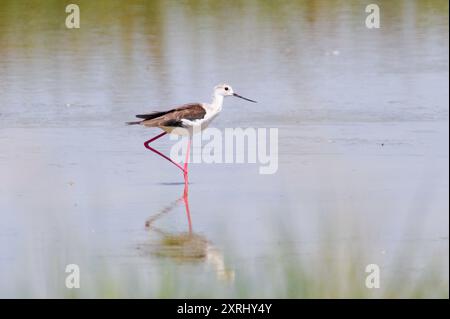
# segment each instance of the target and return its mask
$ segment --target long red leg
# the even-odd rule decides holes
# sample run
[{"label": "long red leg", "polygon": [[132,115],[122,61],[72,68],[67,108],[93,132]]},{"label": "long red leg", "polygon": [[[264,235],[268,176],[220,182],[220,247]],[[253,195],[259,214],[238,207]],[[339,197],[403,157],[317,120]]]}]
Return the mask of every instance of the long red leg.
[{"label": "long red leg", "polygon": [[188,139],[187,147],[186,151],[186,155],[183,172],[184,172],[185,187],[184,192],[184,197],[187,197],[188,193],[188,166],[190,154],[191,140],[189,136]]},{"label": "long red leg", "polygon": [[186,167],[187,169],[187,165],[185,163],[185,168],[182,167],[182,166],[175,162],[167,156],[163,154],[155,149],[149,146],[149,144],[163,136],[167,134],[167,132],[164,132],[160,134],[145,142],[144,145],[146,148],[159,155],[165,159],[172,163],[182,170],[186,178],[187,175],[185,169]]},{"label": "long red leg", "polygon": [[188,221],[189,232],[191,235],[192,231],[192,224],[190,212],[189,205],[189,201],[186,190],[186,185],[185,187],[185,195],[183,197],[184,202],[186,211],[186,213]]}]

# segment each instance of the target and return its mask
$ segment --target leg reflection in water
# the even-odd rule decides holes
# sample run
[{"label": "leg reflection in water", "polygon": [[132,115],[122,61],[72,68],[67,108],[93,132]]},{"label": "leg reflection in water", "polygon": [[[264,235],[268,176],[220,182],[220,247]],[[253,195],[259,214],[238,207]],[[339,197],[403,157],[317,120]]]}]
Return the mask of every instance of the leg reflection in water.
[{"label": "leg reflection in water", "polygon": [[[205,263],[212,266],[218,278],[227,281],[234,281],[234,271],[225,266],[224,257],[222,252],[211,244],[204,236],[194,233],[193,229],[189,206],[189,202],[188,193],[186,189],[187,185],[185,185],[185,189],[183,195],[179,198],[170,203],[155,214],[149,217],[145,223],[146,228],[150,233],[158,235],[158,239],[145,244],[142,248],[150,254],[155,256],[169,258],[178,262]],[[177,207],[184,204],[188,225],[188,232],[172,232],[155,226],[156,221],[173,211]]]}]

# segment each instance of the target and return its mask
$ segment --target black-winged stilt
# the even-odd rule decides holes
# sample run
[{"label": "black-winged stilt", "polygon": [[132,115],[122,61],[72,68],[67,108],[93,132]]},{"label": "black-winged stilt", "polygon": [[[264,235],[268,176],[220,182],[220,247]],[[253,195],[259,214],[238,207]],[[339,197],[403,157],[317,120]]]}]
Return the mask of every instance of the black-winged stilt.
[{"label": "black-winged stilt", "polygon": [[[213,99],[211,103],[191,103],[182,105],[166,111],[156,111],[151,113],[136,115],[136,117],[142,119],[141,121],[127,122],[127,124],[132,125],[138,124],[148,127],[156,127],[161,128],[164,132],[145,142],[144,146],[148,149],[164,158],[172,163],[182,170],[184,176],[185,188],[185,195],[187,195],[188,175],[188,164],[190,151],[191,135],[206,128],[211,121],[219,114],[222,109],[223,101],[224,97],[229,96],[234,96],[255,103],[256,101],[246,98],[234,92],[231,86],[227,84],[220,84],[214,87]],[[186,151],[186,159],[183,167],[182,166],[157,150],[148,145],[168,133],[182,135],[189,135]]]}]

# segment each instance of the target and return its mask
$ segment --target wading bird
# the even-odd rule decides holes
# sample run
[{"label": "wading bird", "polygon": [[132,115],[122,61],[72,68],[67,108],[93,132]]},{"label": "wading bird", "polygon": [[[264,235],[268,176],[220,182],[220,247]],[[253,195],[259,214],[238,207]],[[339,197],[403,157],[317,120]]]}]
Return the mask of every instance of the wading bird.
[{"label": "wading bird", "polygon": [[[206,128],[211,121],[219,114],[222,108],[224,97],[229,96],[234,96],[255,103],[256,101],[246,98],[234,92],[231,86],[227,84],[220,84],[214,87],[213,99],[211,103],[191,103],[182,105],[166,111],[156,111],[151,113],[136,115],[136,117],[143,120],[127,122],[128,125],[142,125],[148,127],[157,127],[165,131],[160,134],[145,142],[144,146],[151,151],[159,155],[172,163],[182,170],[184,176],[185,188],[185,195],[187,195],[188,175],[188,164],[190,151],[191,135]],[[149,145],[151,143],[168,133],[180,135],[189,135],[186,151],[186,159],[183,167],[182,166]]]}]

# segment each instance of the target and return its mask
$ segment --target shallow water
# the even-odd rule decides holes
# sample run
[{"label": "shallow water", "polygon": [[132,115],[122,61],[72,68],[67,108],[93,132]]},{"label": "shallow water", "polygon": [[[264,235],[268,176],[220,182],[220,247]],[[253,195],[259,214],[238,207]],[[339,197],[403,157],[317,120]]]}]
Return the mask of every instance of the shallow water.
[{"label": "shallow water", "polygon": [[[214,297],[359,296],[361,291],[344,290],[345,285],[364,287],[364,266],[371,263],[380,264],[383,278],[438,278],[441,290],[429,287],[424,296],[448,297],[448,155],[448,81],[448,1],[397,1],[381,3],[381,30],[370,30],[365,27],[365,2],[356,1],[230,2],[110,1],[78,1],[81,9],[81,29],[66,30],[64,4],[58,1],[3,1],[0,6],[0,273],[0,297]],[[191,164],[189,204],[193,235],[189,235],[184,201],[178,200],[183,193],[182,176],[176,168],[145,150],[142,143],[159,131],[123,125],[136,114],[192,101],[208,101],[214,84],[227,81],[241,94],[259,101],[256,105],[228,97],[222,113],[212,124],[218,128],[274,127],[279,129],[279,169],[274,175],[259,175],[258,164]],[[304,292],[299,286],[290,291],[285,264],[303,272],[311,283],[320,282],[322,289]],[[65,265],[75,263],[81,268],[81,288],[75,292],[64,287]],[[402,280],[390,282],[386,279],[381,288],[390,284],[390,297],[412,296]],[[174,142],[166,138],[158,141],[159,148],[167,153]],[[333,284],[341,277],[356,281]],[[379,292],[365,290],[365,294],[376,297]],[[345,271],[355,275],[346,278]]]}]

